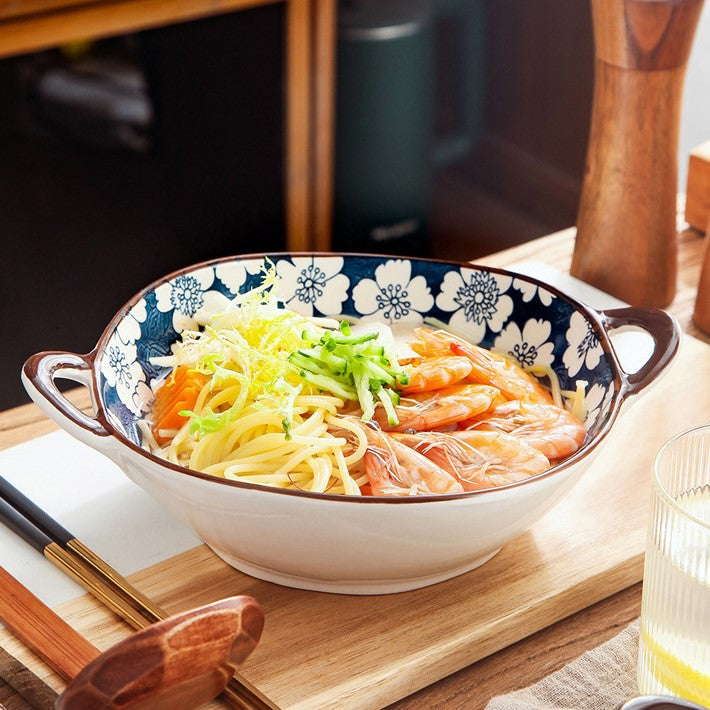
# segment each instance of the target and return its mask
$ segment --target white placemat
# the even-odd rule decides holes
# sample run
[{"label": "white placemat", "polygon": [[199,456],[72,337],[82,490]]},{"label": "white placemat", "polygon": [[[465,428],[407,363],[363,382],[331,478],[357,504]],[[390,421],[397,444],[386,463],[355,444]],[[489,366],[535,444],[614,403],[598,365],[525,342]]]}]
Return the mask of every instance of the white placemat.
[{"label": "white placemat", "polygon": [[[0,474],[123,575],[127,575],[199,545],[200,541],[192,531],[163,508],[139,487],[132,483],[112,461],[62,431],[57,431],[0,452]],[[49,606],[54,606],[85,593],[82,588],[26,543],[4,526],[0,526],[0,558],[2,566]]]}]

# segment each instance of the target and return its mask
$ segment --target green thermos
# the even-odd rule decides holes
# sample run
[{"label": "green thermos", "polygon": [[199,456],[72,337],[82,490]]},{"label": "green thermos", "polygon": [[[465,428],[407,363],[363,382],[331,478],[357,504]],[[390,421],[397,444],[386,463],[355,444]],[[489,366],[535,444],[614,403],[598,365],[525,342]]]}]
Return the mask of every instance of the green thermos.
[{"label": "green thermos", "polygon": [[332,243],[335,250],[425,256],[430,252],[428,233],[432,178],[437,152],[447,158],[455,157],[468,149],[473,138],[471,94],[478,90],[473,71],[476,38],[464,40],[466,63],[459,83],[463,88],[457,104],[465,109],[461,129],[464,139],[448,137],[444,145],[435,145],[434,120],[436,90],[435,21],[441,12],[453,9],[465,16],[464,27],[473,19],[471,2],[444,2],[437,0],[340,0],[338,24],[334,231]]}]

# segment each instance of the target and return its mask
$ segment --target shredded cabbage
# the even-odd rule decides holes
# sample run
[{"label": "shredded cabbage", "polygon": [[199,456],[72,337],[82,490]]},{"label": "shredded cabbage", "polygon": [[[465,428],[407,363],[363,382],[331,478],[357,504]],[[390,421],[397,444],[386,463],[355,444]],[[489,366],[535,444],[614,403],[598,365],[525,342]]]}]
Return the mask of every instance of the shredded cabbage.
[{"label": "shredded cabbage", "polygon": [[199,412],[184,410],[179,413],[190,418],[190,432],[200,437],[220,430],[236,419],[248,406],[279,411],[284,430],[289,437],[294,415],[294,400],[298,395],[328,391],[340,399],[360,402],[363,420],[371,420],[377,401],[382,404],[392,425],[398,423],[394,407],[400,399],[394,387],[407,381],[407,375],[399,369],[396,357],[378,341],[378,333],[351,335],[348,323],[322,318],[309,318],[287,309],[277,295],[278,277],[274,264],[267,261],[262,268],[262,281],[258,286],[234,298],[227,309],[208,317],[202,329],[184,331],[170,358],[160,358],[162,364],[187,365],[211,377],[209,387],[219,389],[235,385],[239,393],[233,404],[219,412],[208,407]]}]

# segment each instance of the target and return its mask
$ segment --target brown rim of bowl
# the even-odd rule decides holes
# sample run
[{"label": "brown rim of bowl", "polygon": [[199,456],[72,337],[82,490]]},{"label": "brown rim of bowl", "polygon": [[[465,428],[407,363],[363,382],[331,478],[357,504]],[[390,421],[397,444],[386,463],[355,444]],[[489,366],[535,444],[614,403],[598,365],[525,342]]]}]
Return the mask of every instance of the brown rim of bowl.
[{"label": "brown rim of bowl", "polygon": [[[98,415],[110,433],[129,449],[147,459],[170,470],[206,481],[247,490],[283,495],[362,504],[409,504],[463,499],[517,488],[552,476],[572,466],[595,450],[607,436],[626,397],[627,387],[621,375],[622,369],[615,351],[610,341],[599,312],[584,305],[558,289],[536,278],[497,267],[490,267],[472,262],[461,262],[420,257],[407,257],[379,254],[340,252],[263,252],[229,256],[199,262],[174,271],[153,281],[133,296],[119,309],[103,331],[96,345],[89,355],[92,361],[92,387]],[[593,326],[594,333],[612,365],[614,394],[609,415],[600,432],[592,439],[585,442],[580,449],[562,462],[541,473],[523,480],[497,487],[453,494],[379,497],[375,496],[351,496],[276,488],[221,478],[180,466],[159,457],[134,443],[117,430],[106,413],[98,386],[100,375],[97,361],[118,324],[145,295],[178,276],[222,263],[273,257],[315,258],[320,257],[395,259],[440,264],[480,270],[522,279],[547,290],[582,313]]]}]

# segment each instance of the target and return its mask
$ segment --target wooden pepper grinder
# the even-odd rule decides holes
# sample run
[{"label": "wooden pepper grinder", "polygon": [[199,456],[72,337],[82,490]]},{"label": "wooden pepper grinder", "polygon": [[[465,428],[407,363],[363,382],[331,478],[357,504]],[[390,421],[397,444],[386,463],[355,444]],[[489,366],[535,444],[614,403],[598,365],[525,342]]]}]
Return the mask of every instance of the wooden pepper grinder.
[{"label": "wooden pepper grinder", "polygon": [[704,257],[697,292],[693,316],[693,321],[695,325],[710,336],[710,219],[705,234],[705,240]]},{"label": "wooden pepper grinder", "polygon": [[704,0],[591,0],[596,54],[595,83],[589,145],[577,221],[577,233],[571,269],[573,275],[635,306],[667,306],[675,296],[677,267],[676,206],[679,117],[686,65]]}]

